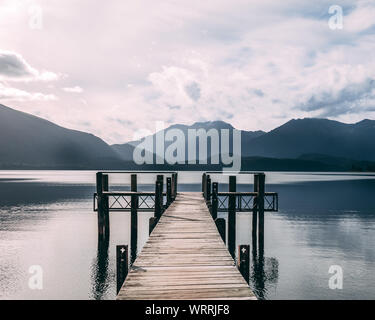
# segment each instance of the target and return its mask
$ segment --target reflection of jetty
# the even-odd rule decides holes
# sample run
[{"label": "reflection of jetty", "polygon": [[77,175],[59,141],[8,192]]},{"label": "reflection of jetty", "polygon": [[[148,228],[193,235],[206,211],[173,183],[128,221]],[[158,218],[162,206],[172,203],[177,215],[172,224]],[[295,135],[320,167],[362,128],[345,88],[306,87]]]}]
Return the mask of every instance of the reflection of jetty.
[{"label": "reflection of jetty", "polygon": [[[236,176],[229,177],[229,192],[218,192],[218,183],[211,183],[210,175],[205,173],[202,177],[202,193],[194,192],[177,193],[177,173],[166,173],[166,192],[163,192],[164,176],[157,174],[154,193],[137,191],[136,174],[131,174],[131,192],[109,192],[108,175],[104,173],[97,173],[97,192],[94,198],[94,208],[98,213],[99,241],[108,241],[109,233],[109,211],[131,211],[131,266],[128,273],[128,246],[117,246],[117,259],[118,299],[256,299],[248,285],[250,269],[250,245],[238,245],[238,269],[235,265],[235,248],[236,212],[253,211],[253,251],[254,249],[254,237],[258,234],[259,250],[263,251],[264,211],[277,211],[277,194],[264,192],[264,174],[254,174],[254,192],[236,192]],[[150,237],[138,256],[137,253],[137,211],[154,211],[154,216],[150,220]],[[225,220],[217,217],[220,211],[228,211],[228,235],[227,237]],[[224,244],[228,242],[228,250]]]}]

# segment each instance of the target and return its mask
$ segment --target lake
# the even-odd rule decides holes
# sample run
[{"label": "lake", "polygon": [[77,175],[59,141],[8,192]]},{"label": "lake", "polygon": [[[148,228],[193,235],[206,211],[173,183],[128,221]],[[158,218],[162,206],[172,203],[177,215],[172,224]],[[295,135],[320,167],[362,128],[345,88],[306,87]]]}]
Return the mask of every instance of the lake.
[{"label": "lake", "polygon": [[[264,258],[261,263],[252,263],[250,286],[260,299],[375,299],[375,175],[351,173],[320,173],[266,172],[266,191],[279,192],[279,212],[265,212],[265,241]],[[93,211],[93,194],[95,190],[95,171],[0,171],[0,299],[114,299],[116,295],[115,245],[130,244],[129,213],[111,213],[110,221],[111,235],[108,252],[102,253],[97,242],[97,215]],[[237,213],[237,244],[251,244],[251,213]],[[201,191],[201,172],[179,172],[179,191]],[[36,265],[43,269],[43,290],[33,290],[29,288],[29,268]],[[343,273],[343,289],[332,290],[327,283],[332,275],[328,272],[331,265],[341,266]],[[148,221],[153,213],[139,213],[139,247],[144,244],[148,236]],[[113,189],[126,190],[130,181],[130,176],[109,176]],[[252,175],[239,175],[237,191],[252,191]],[[151,190],[155,175],[149,174],[138,177],[139,190]],[[214,178],[220,185],[220,191],[227,190],[228,175]]]}]

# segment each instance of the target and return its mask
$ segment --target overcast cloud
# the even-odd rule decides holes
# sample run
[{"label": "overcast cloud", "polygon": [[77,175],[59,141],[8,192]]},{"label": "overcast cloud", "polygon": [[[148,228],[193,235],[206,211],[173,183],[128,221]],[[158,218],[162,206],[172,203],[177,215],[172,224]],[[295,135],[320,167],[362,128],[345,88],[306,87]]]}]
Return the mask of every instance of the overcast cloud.
[{"label": "overcast cloud", "polygon": [[[338,1],[265,0],[261,1],[243,0],[230,1],[216,0],[135,1],[53,0],[38,1],[24,0],[0,1],[0,102],[13,108],[41,116],[64,126],[93,133],[109,143],[120,143],[132,140],[134,131],[140,128],[155,131],[155,121],[162,120],[168,125],[175,123],[191,124],[196,121],[223,120],[240,129],[253,130],[270,130],[292,118],[307,117],[327,117],[346,122],[352,122],[374,117],[375,101],[375,2],[354,0]],[[329,29],[329,7],[337,4],[343,8],[343,29]]]}]

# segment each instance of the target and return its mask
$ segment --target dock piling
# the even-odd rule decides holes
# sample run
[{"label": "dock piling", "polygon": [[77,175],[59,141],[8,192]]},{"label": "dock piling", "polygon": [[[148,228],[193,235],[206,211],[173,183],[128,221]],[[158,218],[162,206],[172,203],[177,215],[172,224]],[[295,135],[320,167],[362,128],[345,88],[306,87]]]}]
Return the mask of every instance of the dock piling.
[{"label": "dock piling", "polygon": [[[258,226],[258,211],[257,200],[257,196],[255,196],[253,200],[253,204],[252,221],[252,239],[253,249],[256,253],[257,248],[257,244]],[[258,174],[254,174],[254,178],[253,191],[256,193],[258,193],[259,176]]]},{"label": "dock piling", "polygon": [[[108,238],[109,240],[110,231],[110,227],[109,208],[109,199],[108,195],[103,195],[104,208],[103,212],[104,222],[104,230],[105,238]],[[104,192],[108,192],[109,190],[109,178],[107,174],[104,174],[103,177],[103,190]]]},{"label": "dock piling", "polygon": [[209,205],[210,204],[211,198],[211,179],[210,175],[207,175],[206,184],[207,182],[206,191],[206,201]]},{"label": "dock piling", "polygon": [[166,181],[167,193],[167,202],[166,204],[168,208],[172,201],[172,181],[171,177],[167,177]]},{"label": "dock piling", "polygon": [[[230,253],[233,258],[235,257],[235,253],[236,231],[236,196],[232,194],[230,196],[229,194],[228,205],[228,249]],[[230,176],[229,179],[229,192],[236,192],[236,176]]]},{"label": "dock piling", "polygon": [[117,290],[116,294],[118,294],[125,280],[128,273],[128,246],[126,245],[117,245],[116,248],[116,263],[117,269],[116,267]]},{"label": "dock piling", "polygon": [[172,201],[176,200],[175,199],[175,173],[172,173],[171,180],[171,193]]},{"label": "dock piling", "polygon": [[154,207],[155,217],[158,219],[160,219],[162,212],[163,199],[162,188],[162,184],[160,180],[157,180],[155,183],[155,209]]},{"label": "dock piling", "polygon": [[96,176],[97,193],[98,213],[98,236],[99,240],[102,240],[109,236],[109,214],[108,197],[102,193],[105,191],[108,191],[108,176],[104,175],[99,171]]},{"label": "dock piling", "polygon": [[250,263],[250,245],[239,245],[238,248],[238,267],[240,272],[246,281],[248,283],[249,283]]},{"label": "dock piling", "polygon": [[205,199],[205,194],[206,178],[206,173],[203,173],[202,176],[202,192],[204,196]]},{"label": "dock piling", "polygon": [[[136,258],[137,254],[137,249],[138,227],[138,216],[137,212],[138,202],[138,197],[135,193],[134,195],[131,195],[131,245],[130,243],[131,249],[131,262],[134,262]],[[131,192],[137,192],[137,175],[132,173],[131,178]]]},{"label": "dock piling", "polygon": [[217,216],[218,206],[218,184],[219,183],[215,182],[213,183],[212,184],[212,192],[211,209],[211,214],[213,219],[216,220]]},{"label": "dock piling", "polygon": [[264,242],[264,207],[265,187],[265,173],[260,173],[258,179],[258,193],[257,206],[259,219],[258,224],[258,236],[259,250],[263,250]]},{"label": "dock piling", "polygon": [[175,181],[174,194],[174,199],[172,200],[175,200],[176,196],[177,198],[178,186],[178,173],[176,173],[178,172],[174,173],[175,177]]}]

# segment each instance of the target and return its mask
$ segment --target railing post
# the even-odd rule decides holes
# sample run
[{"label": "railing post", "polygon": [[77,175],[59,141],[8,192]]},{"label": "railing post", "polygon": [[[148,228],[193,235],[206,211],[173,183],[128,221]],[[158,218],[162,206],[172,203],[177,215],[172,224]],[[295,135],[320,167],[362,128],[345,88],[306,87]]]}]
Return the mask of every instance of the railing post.
[{"label": "railing post", "polygon": [[250,246],[248,245],[239,245],[238,248],[238,267],[240,272],[246,281],[248,283],[249,283],[250,263]]},{"label": "railing post", "polygon": [[[130,242],[131,250],[131,260],[132,264],[135,260],[137,255],[137,249],[138,227],[138,218],[137,214],[138,204],[138,198],[137,194],[132,194],[131,197],[131,244]],[[131,192],[137,193],[137,175],[132,173],[131,178]]]},{"label": "railing post", "polygon": [[202,187],[202,193],[204,193],[205,178],[206,174],[207,173],[203,173],[202,176],[202,184],[201,189]]},{"label": "railing post", "polygon": [[166,181],[167,191],[167,206],[168,208],[172,201],[172,192],[171,188],[172,186],[172,182],[170,177],[167,177]]},{"label": "railing post", "polygon": [[210,206],[211,194],[211,180],[210,175],[207,175],[206,182],[206,201],[208,206]]},{"label": "railing post", "polygon": [[259,250],[263,252],[264,246],[264,207],[265,187],[265,175],[266,174],[263,173],[259,174],[258,187],[258,198],[257,203],[259,219],[258,226],[259,230],[258,231],[258,236]]},{"label": "railing post", "polygon": [[159,195],[162,194],[162,185],[160,181],[158,179],[155,183],[155,217],[158,219],[160,219],[162,212],[162,196]]},{"label": "railing post", "polygon": [[[109,199],[108,195],[103,195],[104,209],[103,213],[104,223],[104,233],[106,238],[109,238],[110,232],[110,227],[109,208]],[[103,177],[103,191],[108,192],[109,190],[109,178],[107,174],[104,174]]]},{"label": "railing post", "polygon": [[[235,257],[235,252],[236,230],[236,195],[229,195],[228,204],[228,249],[233,258]],[[229,179],[229,192],[236,192],[236,176],[230,176]]]},{"label": "railing post", "polygon": [[223,218],[217,218],[215,221],[216,226],[222,239],[225,244],[226,242],[226,228],[225,219]]},{"label": "railing post", "polygon": [[128,246],[126,245],[117,245],[116,248],[116,262],[117,268],[116,266],[117,284],[117,295],[120,290],[125,280],[128,273]]},{"label": "railing post", "polygon": [[98,211],[97,209],[98,216],[98,239],[100,240],[104,238],[105,232],[105,228],[104,209],[105,203],[103,195],[103,176],[102,172],[97,172],[96,177],[97,200]]},{"label": "railing post", "polygon": [[161,214],[163,213],[164,209],[164,194],[163,196],[164,190],[164,175],[157,175],[157,182],[158,180],[161,184],[161,190],[160,192],[161,196],[161,200],[160,204],[161,208]]},{"label": "railing post", "polygon": [[175,185],[174,196],[174,200],[177,196],[178,188],[178,174],[176,171],[175,176]]},{"label": "railing post", "polygon": [[175,173],[172,173],[171,180],[171,196],[173,202],[175,199]]},{"label": "railing post", "polygon": [[258,194],[255,196],[254,195],[253,204],[252,223],[252,238],[253,250],[257,251],[257,241],[258,213],[258,208],[257,199],[258,195],[259,176],[258,174],[254,174],[254,178],[253,191]]},{"label": "railing post", "polygon": [[206,201],[206,180],[207,176],[206,173],[203,173],[202,178],[202,189],[203,197]]},{"label": "railing post", "polygon": [[219,183],[216,182],[212,183],[212,199],[211,214],[213,219],[216,220],[217,216],[218,206],[218,184]]},{"label": "railing post", "polygon": [[160,181],[162,185],[162,192],[164,188],[163,189],[164,185],[164,175],[157,175],[157,181]]}]

